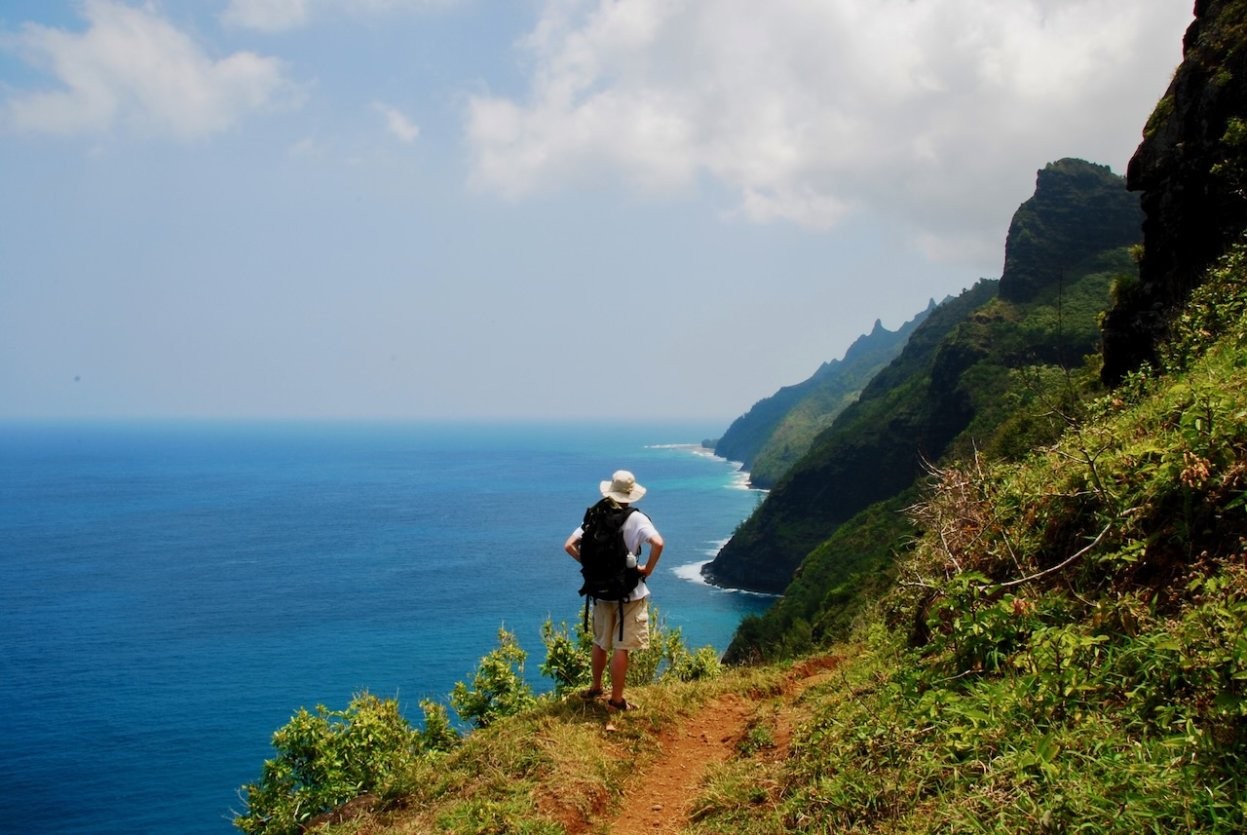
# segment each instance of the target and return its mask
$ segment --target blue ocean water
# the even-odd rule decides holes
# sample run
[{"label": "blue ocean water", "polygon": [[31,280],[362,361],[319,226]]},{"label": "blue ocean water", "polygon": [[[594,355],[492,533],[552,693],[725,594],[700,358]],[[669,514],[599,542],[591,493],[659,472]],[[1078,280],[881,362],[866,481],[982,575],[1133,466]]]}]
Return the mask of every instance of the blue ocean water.
[{"label": "blue ocean water", "polygon": [[0,424],[0,716],[0,820],[5,831],[51,833],[232,833],[231,814],[242,809],[237,787],[258,777],[272,735],[300,706],[341,708],[360,690],[398,699],[413,722],[425,697],[445,702],[455,681],[467,679],[505,625],[529,653],[528,672],[537,689],[549,689],[536,670],[544,655],[539,626],[580,618],[579,574],[560,546],[614,469],[630,468],[650,491],[640,507],[652,516],[668,544],[652,589],[667,626],[681,628],[687,645],[725,648],[740,617],[770,605],[766,598],[714,589],[699,582],[697,567],[715,552],[759,501],[734,465],[705,453],[697,442],[717,429],[687,425],[485,425],[256,423]]}]

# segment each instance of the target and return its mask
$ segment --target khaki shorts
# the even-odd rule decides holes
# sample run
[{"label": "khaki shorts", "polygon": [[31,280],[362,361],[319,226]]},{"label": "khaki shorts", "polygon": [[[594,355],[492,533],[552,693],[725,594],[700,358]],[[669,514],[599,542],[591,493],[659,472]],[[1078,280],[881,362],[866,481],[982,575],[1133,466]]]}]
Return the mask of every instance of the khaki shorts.
[{"label": "khaki shorts", "polygon": [[595,600],[593,607],[593,627],[594,643],[606,651],[614,649],[631,650],[641,650],[649,647],[648,613],[648,597],[639,600],[623,602],[623,637],[621,641],[619,627],[620,605],[618,601]]}]

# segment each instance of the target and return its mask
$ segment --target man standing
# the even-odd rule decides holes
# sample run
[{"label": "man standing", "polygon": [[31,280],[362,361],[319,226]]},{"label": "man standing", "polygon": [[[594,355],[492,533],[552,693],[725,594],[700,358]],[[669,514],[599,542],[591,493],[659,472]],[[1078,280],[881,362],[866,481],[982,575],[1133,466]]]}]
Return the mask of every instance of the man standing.
[{"label": "man standing", "polygon": [[[593,644],[591,660],[592,687],[582,695],[586,698],[595,698],[602,695],[603,673],[610,658],[611,695],[608,701],[608,708],[623,711],[633,707],[623,698],[630,651],[647,648],[649,643],[648,618],[648,598],[650,593],[645,581],[654,571],[664,547],[663,539],[649,518],[638,510],[627,514],[622,527],[623,540],[628,550],[628,566],[636,568],[640,578],[635,588],[623,598],[622,605],[613,601],[608,605],[599,605],[595,598],[593,609]],[[636,481],[631,471],[616,471],[611,480],[600,482],[600,491],[604,500],[625,508],[640,500],[647,490]],[[585,531],[582,525],[572,532],[564,546],[566,552],[579,563],[581,558],[581,541]],[[644,566],[637,563],[646,542],[650,545],[648,558]]]}]

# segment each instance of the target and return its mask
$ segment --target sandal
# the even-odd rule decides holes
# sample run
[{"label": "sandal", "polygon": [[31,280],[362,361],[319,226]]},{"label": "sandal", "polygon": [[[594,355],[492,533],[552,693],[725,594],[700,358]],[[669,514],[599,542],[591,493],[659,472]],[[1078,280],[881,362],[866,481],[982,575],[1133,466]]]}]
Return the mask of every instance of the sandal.
[{"label": "sandal", "polygon": [[607,703],[608,709],[613,711],[624,712],[637,709],[635,704],[630,704],[626,699],[622,699],[617,702],[612,699],[608,699]]},{"label": "sandal", "polygon": [[587,701],[597,699],[603,695],[603,688],[589,688],[579,693],[579,697]]}]

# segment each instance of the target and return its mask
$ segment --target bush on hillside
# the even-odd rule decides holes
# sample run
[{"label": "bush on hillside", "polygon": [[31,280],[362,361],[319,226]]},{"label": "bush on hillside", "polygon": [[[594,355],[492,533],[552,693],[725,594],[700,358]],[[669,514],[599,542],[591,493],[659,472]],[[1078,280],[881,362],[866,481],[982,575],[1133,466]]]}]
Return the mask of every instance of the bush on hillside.
[{"label": "bush on hillside", "polygon": [[400,795],[410,789],[404,779],[414,759],[452,744],[452,736],[439,721],[436,706],[426,705],[427,725],[435,730],[426,736],[413,729],[401,715],[396,700],[384,700],[365,692],[353,698],[345,710],[332,710],[318,705],[314,712],[302,708],[272,737],[277,756],[265,762],[259,782],[243,785],[241,792],[248,811],[235,817],[234,825],[247,834],[288,835],[302,831],[307,823],[362,794],[372,794],[384,799]]},{"label": "bush on hillside", "polygon": [[471,722],[478,727],[486,727],[498,718],[515,714],[535,704],[534,694],[524,677],[524,664],[528,654],[520,647],[514,634],[501,627],[498,633],[499,646],[481,659],[470,685],[456,681],[449,700],[462,720]]}]

